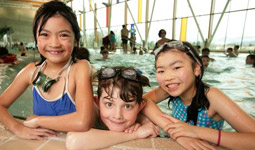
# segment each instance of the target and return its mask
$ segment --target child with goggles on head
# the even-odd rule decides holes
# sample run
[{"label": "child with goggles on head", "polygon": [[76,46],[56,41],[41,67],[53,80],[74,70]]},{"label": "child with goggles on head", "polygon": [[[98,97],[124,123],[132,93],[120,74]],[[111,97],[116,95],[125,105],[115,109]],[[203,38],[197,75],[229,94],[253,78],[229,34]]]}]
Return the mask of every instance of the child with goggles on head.
[{"label": "child with goggles on head", "polygon": [[[140,138],[155,137],[158,135],[159,130],[150,122],[145,123],[142,125],[136,123],[138,114],[142,110],[146,103],[146,101],[142,98],[143,92],[143,86],[149,86],[149,80],[144,76],[139,74],[135,69],[127,67],[114,67],[112,68],[103,68],[97,72],[98,83],[98,88],[97,92],[98,96],[98,102],[96,102],[98,107],[99,117],[99,122],[95,124],[95,128],[90,129],[89,131],[83,132],[69,132],[67,136],[66,145],[67,149],[71,150],[72,149],[78,150],[85,149],[100,149],[115,145],[121,143]],[[103,129],[109,129],[107,130],[101,130]]]},{"label": "child with goggles on head", "polygon": [[[205,141],[232,149],[254,149],[255,145],[255,120],[240,108],[227,96],[218,89],[214,87],[211,87],[202,82],[202,77],[204,72],[204,68],[200,58],[189,42],[172,41],[164,44],[155,51],[155,57],[156,77],[159,84],[159,87],[151,91],[144,96],[148,101],[146,106],[143,110],[143,113],[153,122],[162,128],[175,140],[187,149],[216,149],[204,142],[195,140],[200,139]],[[155,104],[165,99],[169,97],[169,101],[172,105],[172,116],[163,114]],[[221,131],[225,119],[238,133]],[[196,139],[185,139],[187,137]]]},{"label": "child with goggles on head", "polygon": [[[80,60],[76,62],[74,57],[80,38],[80,31],[77,19],[71,8],[67,6],[62,2],[56,1],[49,1],[51,2],[44,3],[37,11],[34,19],[33,28],[34,37],[38,47],[39,52],[42,58],[40,62],[28,64],[25,68],[20,71],[13,82],[0,96],[0,120],[3,125],[19,137],[27,139],[36,139],[40,140],[50,136],[55,136],[56,132],[52,130],[63,131],[85,131],[89,130],[92,124],[93,114],[93,95],[91,81],[91,71],[89,62],[85,60]],[[16,120],[8,113],[8,109],[17,99],[30,85],[32,85],[33,91],[33,111],[34,115],[28,117],[26,121],[22,124]]]}]

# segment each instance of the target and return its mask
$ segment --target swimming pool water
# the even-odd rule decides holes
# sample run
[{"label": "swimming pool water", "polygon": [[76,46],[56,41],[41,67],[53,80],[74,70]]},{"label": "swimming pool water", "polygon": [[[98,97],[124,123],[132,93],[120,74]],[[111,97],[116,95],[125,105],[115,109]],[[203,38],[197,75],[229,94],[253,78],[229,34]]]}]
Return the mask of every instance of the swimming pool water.
[{"label": "swimming pool water", "polygon": [[[244,110],[249,114],[254,117],[255,115],[255,68],[250,65],[245,65],[245,59],[247,54],[241,54],[236,58],[228,58],[222,53],[212,53],[209,55],[217,61],[211,62],[204,75],[203,80],[204,81],[212,86],[215,86],[220,89],[228,96],[234,101]],[[147,76],[150,80],[151,87],[145,87],[143,91],[147,92],[154,88],[158,86],[155,76],[154,60],[154,56],[150,54],[139,55],[137,54],[122,54],[119,49],[115,54],[109,54],[109,59],[105,61],[97,61],[102,57],[99,53],[99,50],[90,49],[90,57],[91,63],[96,69],[100,69],[103,66],[133,66],[137,69],[142,71],[143,75]],[[0,92],[2,93],[5,88],[7,88],[18,72],[20,70],[27,64],[32,61],[39,59],[39,55],[37,52],[34,58],[34,52],[29,52],[27,57],[22,57],[18,56],[19,61],[20,59],[20,64],[12,66],[8,66],[4,64],[0,64]],[[26,117],[32,114],[32,89],[28,88],[24,94],[10,107],[10,113],[16,116]],[[170,110],[167,106],[167,101],[163,101],[162,103],[158,104],[161,109],[166,113],[170,114]],[[227,130],[233,130],[228,124],[225,124],[224,129]],[[94,93],[96,93],[96,87],[94,87]]]}]

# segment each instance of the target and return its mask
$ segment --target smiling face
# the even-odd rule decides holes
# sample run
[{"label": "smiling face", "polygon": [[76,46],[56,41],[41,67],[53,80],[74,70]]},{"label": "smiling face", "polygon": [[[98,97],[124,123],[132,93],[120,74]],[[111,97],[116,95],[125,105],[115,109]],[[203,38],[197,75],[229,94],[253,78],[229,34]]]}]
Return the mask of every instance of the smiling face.
[{"label": "smiling face", "polygon": [[[136,100],[135,100],[131,102],[126,102],[121,99],[119,93],[120,90],[117,87],[113,92],[111,97],[106,93],[104,89],[102,90],[102,94],[101,94],[99,103],[100,117],[103,122],[108,128],[111,131],[122,132],[129,127],[135,123],[138,114],[143,107],[145,103],[138,104]],[[130,99],[134,99],[131,96]]]},{"label": "smiling face", "polygon": [[192,64],[192,59],[185,53],[179,51],[175,49],[172,49],[165,52],[160,53],[156,61],[156,77],[159,84],[168,94],[174,97],[180,96],[183,97],[189,97],[194,96],[196,87],[195,86],[195,77],[199,75],[200,73],[200,66],[196,63],[194,68]]},{"label": "smiling face", "polygon": [[37,41],[38,49],[41,55],[43,55],[48,61],[49,62],[60,63],[67,62],[71,55],[75,44],[75,40],[74,33],[72,29],[71,25],[65,18],[60,15],[56,14],[47,20],[40,33],[38,33],[39,31],[39,27],[37,30]]}]

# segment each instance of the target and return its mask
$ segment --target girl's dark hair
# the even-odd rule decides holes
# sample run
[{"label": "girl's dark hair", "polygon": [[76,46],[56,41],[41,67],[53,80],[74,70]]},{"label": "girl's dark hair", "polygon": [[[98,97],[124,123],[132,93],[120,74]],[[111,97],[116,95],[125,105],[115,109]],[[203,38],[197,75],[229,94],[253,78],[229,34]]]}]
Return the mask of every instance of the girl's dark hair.
[{"label": "girl's dark hair", "polygon": [[167,32],[163,29],[161,29],[160,31],[159,29],[158,36],[161,37],[161,33],[164,32],[166,33]]},{"label": "girl's dark hair", "polygon": [[[99,101],[103,90],[107,93],[109,97],[112,97],[113,93],[116,88],[120,89],[120,97],[123,101],[128,102],[136,101],[140,105],[143,100],[143,86],[149,86],[149,79],[146,77],[142,75],[137,72],[137,77],[138,81],[135,81],[124,78],[121,75],[121,71],[127,69],[135,69],[131,67],[127,67],[117,66],[112,68],[120,71],[114,77],[100,80],[102,73],[102,69],[97,72],[95,76],[99,79],[97,93]],[[130,97],[134,98],[135,99],[130,99]]]},{"label": "girl's dark hair", "polygon": [[[52,1],[45,3],[38,9],[34,18],[33,25],[33,33],[36,44],[37,44],[37,29],[39,34],[41,32],[43,27],[49,18],[50,18],[56,14],[58,14],[65,18],[71,25],[74,33],[75,35],[75,40],[77,44],[77,47],[75,46],[72,53],[72,61],[75,62],[75,54],[78,48],[78,45],[80,37],[80,29],[77,20],[76,16],[70,7],[64,4],[64,3],[57,0],[53,0],[55,1]],[[41,61],[36,65],[40,65],[46,58],[44,56],[40,55],[41,57]]]},{"label": "girl's dark hair", "polygon": [[[204,72],[203,62],[202,61],[194,47],[188,42],[182,42],[185,48],[185,51],[177,49],[180,50],[178,51],[185,52],[192,60],[192,66],[194,69],[196,61],[199,61],[201,70],[200,75],[195,78],[195,83],[196,89],[197,87],[196,93],[192,100],[191,105],[188,107],[187,112],[187,118],[186,122],[193,121],[195,126],[197,122],[198,111],[199,113],[200,109],[206,108],[208,109],[210,105],[205,93],[208,92],[205,90],[209,89],[208,85],[203,82],[202,83],[202,79]],[[176,48],[170,48],[169,46],[165,45],[162,49],[156,56],[155,59],[155,63],[160,53],[163,53]],[[171,101],[175,100],[178,97],[174,97],[170,95],[170,98],[168,102],[168,106],[169,106]],[[190,53],[192,52],[194,55],[194,56]]]},{"label": "girl's dark hair", "polygon": [[76,54],[76,58],[80,60],[83,59],[85,59],[89,61],[90,63],[90,54],[88,49],[84,47],[80,47],[77,51]]}]

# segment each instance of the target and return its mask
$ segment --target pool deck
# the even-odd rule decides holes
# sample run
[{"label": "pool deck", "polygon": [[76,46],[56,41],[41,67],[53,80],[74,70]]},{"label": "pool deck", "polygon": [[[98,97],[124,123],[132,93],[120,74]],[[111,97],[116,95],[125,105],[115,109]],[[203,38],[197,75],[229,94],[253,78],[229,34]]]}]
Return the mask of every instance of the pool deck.
[{"label": "pool deck", "polygon": [[[27,140],[19,138],[11,133],[10,131],[6,130],[2,124],[0,124],[0,150],[65,150],[65,141],[66,135],[65,133],[61,133],[58,137],[51,138],[47,140],[42,141],[32,140]],[[103,150],[170,150],[168,149],[175,150],[185,150],[178,143],[168,138],[146,138],[148,139],[143,139],[135,140],[116,145],[112,146]],[[225,149],[223,148],[219,148],[220,150]]]}]

